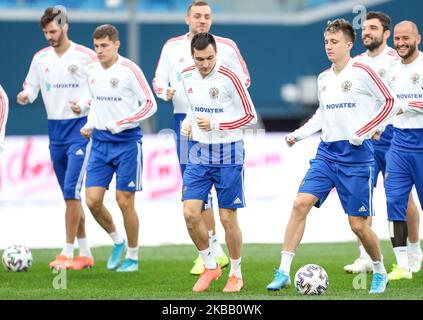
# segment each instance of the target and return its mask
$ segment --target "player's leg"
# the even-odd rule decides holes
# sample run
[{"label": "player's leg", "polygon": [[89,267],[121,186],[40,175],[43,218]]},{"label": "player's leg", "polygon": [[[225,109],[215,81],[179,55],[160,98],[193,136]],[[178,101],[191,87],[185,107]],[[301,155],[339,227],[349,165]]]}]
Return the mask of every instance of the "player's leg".
[{"label": "player's leg", "polygon": [[406,217],[406,210],[409,197],[413,183],[413,179],[411,169],[409,165],[410,156],[406,153],[402,153],[395,150],[390,149],[386,156],[387,164],[385,184],[390,237],[396,260],[392,270],[389,274],[389,280],[412,279],[412,274],[409,267],[407,243],[408,231]]},{"label": "player's leg", "polygon": [[[211,251],[222,268],[227,266],[229,262],[227,256],[226,256],[220,243],[217,238],[215,224],[215,220],[212,203],[211,193],[204,207],[202,218],[203,218],[207,228],[209,237]],[[183,176],[188,161],[189,153],[189,142],[187,138],[180,133],[182,120],[183,121],[187,115],[178,113],[174,114],[173,125],[175,136],[176,148],[182,176]],[[199,275],[204,271],[204,262],[200,253],[194,261],[194,266],[190,269],[190,274]]]},{"label": "player's leg", "polygon": [[388,280],[387,272],[384,266],[379,241],[376,235],[370,227],[367,218],[374,214],[373,205],[373,172],[374,168],[373,164],[359,166],[339,166],[337,175],[336,186],[341,203],[345,212],[348,216],[349,223],[352,230],[360,240],[372,260],[373,270],[373,279],[369,293],[384,293]]},{"label": "player's leg", "polygon": [[114,223],[111,215],[103,203],[106,189],[108,189],[114,173],[114,168],[106,157],[106,156],[110,150],[107,143],[94,140],[93,141],[87,168],[86,181],[86,202],[89,209],[94,218],[99,224],[110,236],[114,244],[111,255],[108,260],[107,267],[110,270],[114,270],[119,266],[121,256],[124,251],[126,246],[126,242],[120,232],[118,232]]},{"label": "player's leg", "polygon": [[244,184],[244,165],[234,165],[234,166],[215,168],[212,172],[213,179],[218,199],[220,220],[225,231],[225,239],[229,253],[231,266],[227,283],[222,292],[238,292],[244,287],[241,270],[241,263],[242,257],[241,253],[242,245],[242,235],[240,227],[238,223],[237,214],[237,209],[245,207]]},{"label": "player's leg", "polygon": [[[212,205],[213,200],[210,192],[209,194],[208,200],[203,207],[205,208],[202,212],[202,218],[204,221],[208,231],[209,241],[209,245],[212,251],[212,252],[221,268],[225,268],[229,264],[229,260],[224,251],[220,242],[217,237],[215,225],[214,211]],[[204,262],[200,254],[194,261],[194,265],[191,270],[190,273],[194,275],[200,275],[204,270]]]},{"label": "player's leg", "polygon": [[135,209],[135,192],[142,190],[142,145],[139,140],[138,142],[121,143],[113,152],[113,162],[116,167],[116,199],[119,207],[123,215],[124,224],[127,237],[128,243],[125,259],[117,270],[119,272],[129,272],[138,271],[138,251],[139,221],[137,213]]},{"label": "player's leg", "polygon": [[285,231],[284,240],[282,247],[280,266],[276,269],[274,277],[272,281],[266,288],[271,291],[279,290],[291,286],[290,276],[291,266],[295,252],[302,238],[305,229],[306,217],[313,206],[319,207],[325,200],[334,185],[333,179],[334,171],[331,164],[325,161],[318,159],[310,160],[310,167],[305,176],[299,188],[297,196],[293,204],[290,217]]},{"label": "player's leg", "polygon": [[[408,239],[409,240],[408,247],[409,265],[412,272],[420,272],[423,258],[422,250],[421,250],[419,234],[420,222],[419,224],[420,214],[419,209],[413,199],[410,192],[410,197],[408,202],[407,211]],[[416,153],[413,158],[413,165],[412,165],[416,190],[420,203],[423,209],[423,169],[421,164],[423,161],[423,157],[420,153]]]},{"label": "player's leg", "polygon": [[409,265],[412,272],[418,272],[421,270],[421,266],[423,258],[423,255],[420,243],[419,231],[420,225],[420,213],[416,203],[413,198],[412,192],[410,192],[407,207],[406,215],[407,219],[408,237],[408,243],[407,247],[408,251]]},{"label": "player's leg", "polygon": [[77,236],[79,247],[79,255],[75,259],[73,265],[73,270],[78,270],[86,268],[90,268],[94,266],[94,261],[85,233],[85,220],[83,208],[81,202],[80,192],[82,187],[83,180],[88,162],[90,148],[91,144],[87,148],[87,140],[80,143],[70,144],[67,150],[68,163],[66,173],[64,186],[66,202],[66,227],[69,240],[74,240]]},{"label": "player's leg", "polygon": [[[65,180],[66,172],[68,164],[68,159],[66,153],[66,145],[60,145],[50,144],[49,146],[51,161],[52,159],[53,167],[54,171],[62,192],[64,199],[66,199],[65,194]],[[74,240],[76,229],[73,233],[73,238],[71,233],[68,232],[68,212],[67,208],[65,213],[66,227],[66,242],[60,254],[56,256],[54,260],[49,263],[49,267],[57,269],[67,269],[72,268],[73,263],[74,247]]]},{"label": "player's leg", "polygon": [[[360,256],[352,263],[344,266],[344,270],[348,273],[372,272],[373,270],[372,262],[369,256],[359,238],[357,238],[357,242]],[[373,174],[373,184],[375,188],[377,184],[378,177],[381,172],[384,177],[386,165],[385,154],[386,156],[386,149],[380,148],[375,148],[374,156],[375,162]],[[370,216],[366,220],[371,228],[372,222],[372,217]]]},{"label": "player's leg", "polygon": [[207,227],[201,215],[203,205],[206,201],[212,186],[212,182],[209,170],[211,169],[200,164],[188,164],[184,174],[183,191],[182,198],[184,209],[184,216],[189,235],[197,248],[204,262],[204,270],[193,287],[193,292],[199,292],[206,291],[213,280],[217,280],[221,274],[221,269],[212,253],[209,243]]},{"label": "player's leg", "polygon": [[139,229],[139,221],[137,213],[135,209],[135,192],[116,190],[116,199],[120,209],[123,215],[124,225],[128,241],[128,244],[125,259],[122,264],[117,270],[119,272],[129,272],[138,271],[138,259],[139,251],[138,245]]}]

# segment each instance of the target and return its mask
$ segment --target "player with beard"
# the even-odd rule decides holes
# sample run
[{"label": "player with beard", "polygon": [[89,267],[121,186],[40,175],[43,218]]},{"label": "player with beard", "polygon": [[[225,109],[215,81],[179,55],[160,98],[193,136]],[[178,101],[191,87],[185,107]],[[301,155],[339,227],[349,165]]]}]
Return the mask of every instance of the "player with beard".
[{"label": "player with beard", "polygon": [[[40,89],[47,113],[50,156],[53,163],[53,168],[62,191],[66,206],[65,220],[66,230],[66,243],[60,254],[49,264],[51,268],[60,269],[80,269],[93,267],[94,261],[86,238],[84,213],[81,203],[80,193],[89,151],[87,145],[88,141],[81,136],[79,131],[85,125],[90,101],[86,74],[84,70],[87,65],[96,59],[95,52],[83,46],[70,41],[67,34],[69,27],[67,16],[63,7],[49,7],[45,11],[39,23],[46,39],[50,46],[35,53],[21,92],[17,96],[18,104],[25,105],[34,101],[37,97]],[[73,259],[74,244],[75,236],[78,240],[79,248],[79,256]]]},{"label": "player with beard", "polygon": [[[373,68],[380,76],[386,80],[387,70],[388,66],[400,59],[396,51],[388,46],[387,42],[391,34],[391,20],[389,16],[381,12],[368,12],[362,26],[362,44],[368,50],[354,59],[360,62],[366,64]],[[376,135],[372,141],[375,152],[374,186],[376,186],[378,176],[380,172],[385,176],[386,161],[385,156],[391,144],[391,140],[393,136],[393,128],[392,124],[388,124],[385,129],[380,135]],[[410,192],[407,208],[407,222],[409,233],[409,247],[420,248],[419,231],[419,212]],[[368,254],[359,240],[358,241],[360,256],[351,264],[344,266],[344,271],[353,273],[372,272],[372,263]],[[409,249],[409,257],[410,263],[414,266],[413,270],[417,268],[420,269],[421,251],[414,253]],[[370,226],[373,218],[369,217],[368,219]]]},{"label": "player with beard", "polygon": [[[421,39],[416,24],[410,21],[403,21],[394,27],[394,45],[401,59],[388,70],[388,80],[392,89],[396,95],[403,112],[394,117],[393,125],[394,133],[390,148],[386,155],[386,173],[385,184],[390,235],[396,260],[391,273],[388,274],[389,280],[412,279],[412,272],[420,272],[422,259],[420,243],[412,244],[407,248],[407,228],[410,224],[408,215],[406,212],[408,196],[414,184],[421,204],[423,206],[423,53],[418,50]],[[416,260],[411,260],[408,251],[415,256]]]}]

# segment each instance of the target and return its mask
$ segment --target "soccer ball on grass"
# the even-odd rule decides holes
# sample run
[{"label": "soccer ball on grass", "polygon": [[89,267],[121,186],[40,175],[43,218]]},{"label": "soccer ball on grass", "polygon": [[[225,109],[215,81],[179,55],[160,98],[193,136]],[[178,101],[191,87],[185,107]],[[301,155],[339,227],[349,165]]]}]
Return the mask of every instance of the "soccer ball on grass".
[{"label": "soccer ball on grass", "polygon": [[5,249],[2,256],[2,262],[5,269],[7,271],[17,272],[26,271],[31,268],[33,259],[32,260],[32,255],[30,250],[26,247],[22,245],[13,245]]},{"label": "soccer ball on grass", "polygon": [[329,282],[327,273],[321,266],[314,264],[307,264],[300,268],[295,275],[295,286],[297,290],[300,294],[307,295],[321,295],[327,290]]}]

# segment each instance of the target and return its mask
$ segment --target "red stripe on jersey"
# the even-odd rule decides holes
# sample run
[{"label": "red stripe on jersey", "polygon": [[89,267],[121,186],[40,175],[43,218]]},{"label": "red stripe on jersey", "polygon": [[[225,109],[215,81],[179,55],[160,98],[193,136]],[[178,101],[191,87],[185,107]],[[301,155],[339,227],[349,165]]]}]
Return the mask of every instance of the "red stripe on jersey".
[{"label": "red stripe on jersey", "polygon": [[237,75],[236,75],[231,71],[222,66],[221,66],[218,71],[218,72],[223,74],[227,76],[232,82],[233,83],[238,94],[240,98],[246,114],[252,114],[251,107],[248,99],[240,80]]},{"label": "red stripe on jersey", "polygon": [[360,137],[361,136],[367,133],[381,123],[385,119],[392,109],[394,102],[394,98],[390,94],[388,89],[381,79],[377,76],[373,69],[366,65],[356,62],[352,66],[363,69],[371,78],[378,88],[382,93],[386,101],[381,111],[376,117],[362,128],[356,131],[356,135]]},{"label": "red stripe on jersey", "polygon": [[147,99],[145,106],[138,112],[134,115],[121,120],[115,124],[120,125],[127,123],[133,122],[141,118],[150,111],[153,105],[152,100],[152,98],[149,92],[148,87],[140,72],[137,68],[135,64],[130,61],[124,58],[121,64],[124,66],[129,68],[134,74],[141,87],[143,92]]},{"label": "red stripe on jersey", "polygon": [[154,104],[149,100],[148,99],[144,107],[134,115],[130,117],[128,117],[117,122],[116,125],[121,125],[131,123],[141,119],[150,111],[153,105]]},{"label": "red stripe on jersey", "polygon": [[236,44],[232,40],[224,38],[219,37],[215,37],[217,43],[218,42],[223,43],[229,45],[235,52],[241,65],[242,69],[244,73],[249,79],[247,80],[248,84],[251,82],[249,72],[245,62]]},{"label": "red stripe on jersey", "polygon": [[244,88],[243,87],[241,81],[237,75],[232,71],[224,66],[220,66],[218,72],[228,76],[233,83],[243,103],[244,108],[246,112],[252,114],[251,107]]},{"label": "red stripe on jersey", "polygon": [[250,122],[254,117],[249,100],[240,80],[237,75],[230,70],[220,65],[218,72],[227,76],[231,80],[234,85],[237,92],[240,98],[244,109],[245,115],[241,118],[235,121],[220,124],[218,129],[225,130],[231,130],[239,128]]},{"label": "red stripe on jersey", "polygon": [[185,35],[181,35],[181,36],[174,37],[169,39],[165,42],[165,45],[170,42],[181,40],[183,40],[185,37]]},{"label": "red stripe on jersey", "polygon": [[75,50],[82,52],[86,54],[90,57],[92,61],[98,61],[96,54],[95,54],[89,49],[81,45],[76,45],[75,48]]},{"label": "red stripe on jersey", "polygon": [[33,57],[36,58],[34,57],[42,53],[51,49],[51,47],[48,47],[44,48],[36,52]]},{"label": "red stripe on jersey", "polygon": [[384,120],[391,110],[393,106],[393,101],[394,101],[392,96],[390,96],[389,91],[380,79],[371,68],[364,64],[356,63],[354,66],[361,68],[367,72],[375,83],[379,89],[382,93],[386,100],[385,104],[382,109],[382,110],[372,121],[356,132],[357,136],[361,136],[368,132],[379,124]]},{"label": "red stripe on jersey", "polygon": [[408,103],[409,107],[414,108],[416,108],[423,109],[423,102],[415,101],[411,101]]},{"label": "red stripe on jersey", "polygon": [[190,71],[195,69],[195,65],[193,66],[191,66],[184,69],[181,73],[186,73],[184,72]]},{"label": "red stripe on jersey", "polygon": [[[163,47],[159,58],[157,64],[155,73],[157,78],[157,70],[160,63],[162,57],[163,51],[167,43],[175,41],[184,39],[185,35],[181,35],[183,36],[180,36],[168,39],[165,43]],[[156,87],[159,91],[162,90],[161,92],[162,92],[164,88]],[[157,94],[161,94],[155,89],[154,89]],[[154,79],[153,81],[153,88],[154,86]]]}]

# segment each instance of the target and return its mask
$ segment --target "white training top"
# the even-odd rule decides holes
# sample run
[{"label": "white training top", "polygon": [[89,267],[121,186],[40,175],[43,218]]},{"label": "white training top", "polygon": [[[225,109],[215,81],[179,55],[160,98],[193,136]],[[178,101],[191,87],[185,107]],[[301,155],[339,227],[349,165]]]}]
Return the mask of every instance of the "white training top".
[{"label": "white training top", "polygon": [[392,143],[401,148],[402,147],[416,150],[423,151],[423,53],[420,51],[418,56],[412,63],[404,64],[400,61],[395,63],[388,72],[389,78],[388,82],[395,93],[396,97],[405,113],[395,116],[393,124],[395,132],[394,138]]},{"label": "white training top", "polygon": [[[305,138],[322,129],[322,142],[319,146],[318,154],[335,161],[349,163],[360,163],[373,161],[373,154],[371,146],[366,142],[361,148],[352,147],[351,143],[362,142],[366,139],[370,139],[373,131],[382,125],[396,114],[399,108],[395,103],[394,95],[389,87],[370,67],[350,59],[346,66],[337,76],[331,67],[318,76],[318,87],[319,107],[314,116],[303,126],[292,133],[297,141]],[[376,105],[374,100],[378,101],[379,107],[377,111],[368,107]]]},{"label": "white training top", "polygon": [[[387,81],[388,70],[392,64],[400,60],[400,58],[397,53],[392,47],[386,46],[380,54],[376,56],[369,57],[368,50],[365,52],[355,57],[355,61],[365,64],[369,66],[383,79]],[[380,129],[383,130],[382,134],[378,140],[372,140],[374,148],[377,148],[385,150],[390,147],[393,134],[392,119],[387,122],[387,127],[385,128],[381,127]],[[375,111],[379,108],[380,104],[376,99],[374,105]]]},{"label": "white training top", "polygon": [[[34,56],[28,73],[23,86],[24,90],[28,97],[31,103],[36,99],[41,89],[42,96],[49,120],[62,120],[79,118],[85,116],[88,112],[88,106],[89,92],[87,84],[87,77],[85,71],[85,67],[90,63],[97,60],[96,54],[91,50],[81,45],[71,42],[70,46],[62,56],[58,57],[53,47],[47,47],[37,52]],[[82,110],[81,114],[77,115],[73,113],[70,107],[70,101],[78,101]]]},{"label": "white training top", "polygon": [[3,151],[4,147],[3,147],[5,136],[6,124],[8,115],[9,105],[8,97],[7,96],[1,85],[0,86],[0,153]]},{"label": "white training top", "polygon": [[114,134],[133,128],[139,127],[141,121],[153,115],[157,109],[156,101],[141,69],[129,59],[119,56],[117,61],[108,69],[104,69],[100,62],[96,62],[87,66],[86,71],[88,75],[88,80],[89,86],[92,96],[92,103],[88,119],[87,127],[94,128],[100,130],[108,130]]},{"label": "white training top", "polygon": [[[235,71],[226,66],[217,63],[213,70],[204,78],[193,65],[182,72],[182,80],[177,90],[184,92],[188,100],[188,112],[184,122],[191,124],[193,140],[207,144],[228,143],[242,140],[243,134],[241,129],[248,125],[256,124],[257,120],[257,115],[252,101],[245,85]],[[199,129],[196,120],[196,116],[205,116],[210,118],[212,130],[208,132]]]},{"label": "white training top", "polygon": [[[167,89],[171,88],[175,89],[181,79],[181,72],[194,64],[191,54],[191,42],[188,38],[188,34],[169,39],[164,45],[161,54],[156,70],[155,77],[153,81],[153,88],[158,98],[167,101],[166,95]],[[248,88],[250,84],[250,78],[248,70],[243,58],[235,42],[227,38],[214,36],[217,44],[217,60],[221,63],[230,67],[241,77],[242,81]],[[174,108],[174,113],[187,113],[187,102],[184,93],[177,90],[172,100]]]}]

